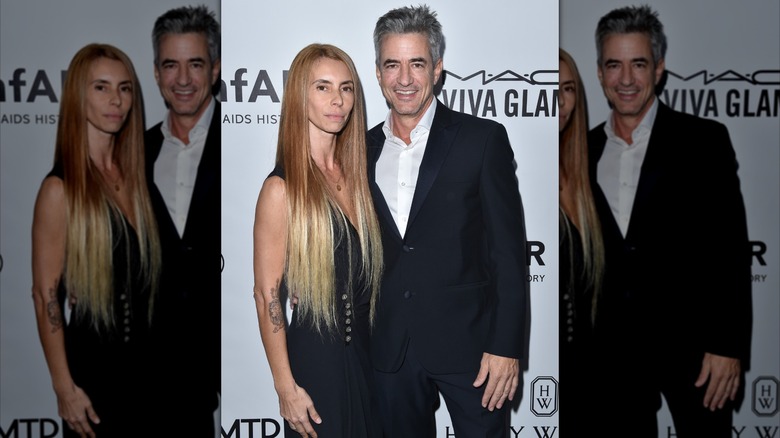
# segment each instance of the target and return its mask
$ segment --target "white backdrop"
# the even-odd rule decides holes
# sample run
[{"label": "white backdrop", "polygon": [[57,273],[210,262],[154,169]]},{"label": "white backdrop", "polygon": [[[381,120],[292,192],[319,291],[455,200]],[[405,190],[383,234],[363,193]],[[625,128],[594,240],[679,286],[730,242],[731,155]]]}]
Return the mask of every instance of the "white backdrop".
[{"label": "white backdrop", "polygon": [[[155,19],[170,8],[191,4],[188,0],[148,0],[127,2],[116,0],[71,0],[64,2],[53,0],[3,0],[0,4],[0,177],[0,436],[17,438],[61,436],[56,401],[37,332],[31,293],[31,229],[34,200],[41,182],[53,164],[57,117],[62,84],[62,75],[75,53],[86,44],[94,42],[109,43],[123,50],[131,59],[142,86],[147,126],[152,126],[161,120],[166,109],[154,80],[151,32]],[[219,0],[200,0],[197,4],[205,4],[219,15]]]},{"label": "white backdrop", "polygon": [[[298,50],[313,42],[331,43],[345,50],[354,60],[365,89],[369,127],[383,121],[388,111],[375,77],[372,32],[377,19],[392,8],[406,5],[402,2],[343,0],[325,6],[319,1],[234,1],[223,3],[223,79],[228,87],[223,108],[223,289],[222,422],[224,436],[276,436],[281,419],[277,399],[261,343],[252,294],[252,230],[255,203],[262,182],[273,167],[284,74]],[[427,3],[438,13],[446,39],[443,68],[448,72],[440,99],[455,109],[498,120],[506,125],[517,163],[517,174],[525,208],[528,240],[543,243],[542,266],[535,259],[531,265],[531,333],[528,360],[523,373],[524,385],[517,395],[523,399],[511,417],[514,436],[553,436],[557,425],[557,240],[557,113],[552,92],[557,88],[558,6],[556,1],[519,2],[490,0],[478,2],[433,0]],[[437,436],[454,436],[444,404],[437,413]],[[531,249],[541,253],[539,243]]]},{"label": "white backdrop", "polygon": [[[735,417],[733,437],[780,437],[780,414],[778,410],[778,380],[780,376],[780,261],[777,254],[780,243],[780,117],[780,3],[776,0],[753,0],[736,3],[729,0],[652,0],[647,3],[657,10],[668,40],[665,68],[671,73],[659,99],[675,109],[720,121],[727,126],[740,164],[739,175],[746,205],[749,235],[755,254],[752,265],[754,323],[752,345],[752,366],[746,375],[745,399]],[[560,0],[561,46],[573,56],[583,78],[589,106],[590,125],[595,126],[607,118],[608,108],[597,79],[594,32],[599,18],[614,8],[632,4],[624,1],[606,0],[583,2],[572,0]],[[670,437],[675,432],[665,406],[659,416],[659,437]],[[670,249],[687,257],[696,257],[695,248]],[[621,382],[608,382],[605,390],[617,389]],[[616,396],[616,402],[631,402],[629,396]]]}]

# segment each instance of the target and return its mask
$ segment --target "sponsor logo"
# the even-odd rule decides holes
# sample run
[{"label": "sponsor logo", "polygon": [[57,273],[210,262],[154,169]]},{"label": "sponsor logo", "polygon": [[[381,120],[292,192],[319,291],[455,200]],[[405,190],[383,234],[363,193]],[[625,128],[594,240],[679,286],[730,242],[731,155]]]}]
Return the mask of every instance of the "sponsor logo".
[{"label": "sponsor logo", "polygon": [[527,241],[526,248],[526,253],[527,265],[531,266],[531,260],[533,260],[540,266],[545,266],[545,262],[543,260],[541,256],[545,251],[545,246],[543,242],[539,241]]},{"label": "sponsor logo", "polygon": [[29,103],[44,100],[53,103],[57,103],[58,99],[53,82],[50,78],[59,76],[60,81],[56,90],[60,91],[64,82],[67,71],[63,70],[57,72],[53,74],[47,73],[46,70],[40,69],[33,73],[28,73],[25,68],[16,68],[11,75],[11,78],[6,80],[0,78],[0,102],[25,102]]},{"label": "sponsor logo", "polygon": [[252,419],[236,419],[229,425],[226,431],[224,422],[221,428],[221,438],[240,438],[244,437],[253,438],[271,438],[283,436],[283,429],[279,421],[273,418],[256,418]]},{"label": "sponsor logo", "polygon": [[451,71],[445,71],[441,93],[439,97],[447,108],[485,118],[506,117],[557,117],[558,103],[558,71],[546,69],[534,70],[524,73],[507,70],[497,74],[492,74],[483,69],[463,76]]},{"label": "sponsor logo", "polygon": [[720,82],[726,82],[730,84],[741,82],[753,85],[780,85],[780,70],[760,69],[750,73],[740,73],[731,69],[720,72],[712,72],[705,69],[686,75],[680,74],[667,70],[670,77],[673,77],[683,82],[699,82],[704,85]]},{"label": "sponsor logo", "polygon": [[60,423],[59,419],[43,418],[25,418],[23,419],[13,419],[8,426],[0,425],[0,437],[7,438],[30,438],[34,437],[43,438],[53,438],[59,436],[60,428]]},{"label": "sponsor logo", "polygon": [[762,376],[755,379],[752,386],[752,410],[757,416],[764,417],[774,416],[780,411],[778,407],[778,389],[780,382],[776,377]]},{"label": "sponsor logo", "polygon": [[531,404],[530,409],[533,414],[539,417],[549,417],[555,414],[558,410],[558,383],[553,377],[547,376],[539,376],[532,381],[531,388]]},{"label": "sponsor logo", "polygon": [[742,73],[731,69],[720,72],[711,72],[705,69],[688,74],[681,74],[667,70],[666,82],[659,98],[669,106],[677,110],[698,116],[715,118],[723,116],[733,118],[739,117],[752,118],[757,117],[776,118],[780,115],[780,70],[762,69],[747,73]]},{"label": "sponsor logo", "polygon": [[[558,426],[542,425],[536,425],[532,426],[510,426],[510,438],[516,438],[526,436],[532,436],[536,438],[555,438]],[[442,438],[457,438],[454,429],[450,426],[445,426]]]}]

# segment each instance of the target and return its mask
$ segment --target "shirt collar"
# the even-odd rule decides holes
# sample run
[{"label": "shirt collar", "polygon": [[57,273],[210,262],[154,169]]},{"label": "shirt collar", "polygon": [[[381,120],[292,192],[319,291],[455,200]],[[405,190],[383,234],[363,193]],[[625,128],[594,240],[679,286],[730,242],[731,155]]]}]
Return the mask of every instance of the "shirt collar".
[{"label": "shirt collar", "polygon": [[[210,101],[207,107],[195,125],[189,132],[190,143],[192,143],[192,139],[207,134],[215,109],[216,104],[214,96],[210,96]],[[161,130],[165,138],[169,139],[173,137],[170,130],[170,110],[168,110],[161,126]]]},{"label": "shirt collar", "polygon": [[[634,142],[643,137],[651,133],[658,107],[658,98],[656,95],[650,107],[638,126],[634,130],[632,133],[632,139]],[[608,137],[612,139],[618,138],[614,131],[614,125],[613,120],[614,114],[614,110],[609,113],[604,129]]]},{"label": "shirt collar", "polygon": [[[411,133],[413,136],[421,131],[420,130],[430,131],[438,102],[436,98],[433,98],[431,103],[416,126]],[[390,110],[387,115],[382,129],[386,137],[394,136],[392,129],[392,110]]]}]

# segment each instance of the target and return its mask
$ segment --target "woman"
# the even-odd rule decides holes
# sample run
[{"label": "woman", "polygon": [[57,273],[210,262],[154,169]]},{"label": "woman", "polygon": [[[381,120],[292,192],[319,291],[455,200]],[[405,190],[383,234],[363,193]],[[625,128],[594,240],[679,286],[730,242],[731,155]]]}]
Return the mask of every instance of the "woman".
[{"label": "woman", "polygon": [[586,437],[586,426],[592,419],[589,410],[593,404],[590,383],[594,380],[589,368],[593,362],[593,330],[599,293],[602,287],[604,267],[604,248],[588,171],[587,138],[588,126],[583,85],[575,63],[566,51],[559,49],[559,164],[560,292],[560,373],[562,384],[562,405],[560,415],[560,425],[565,436],[573,430]]},{"label": "woman", "polygon": [[110,45],[90,44],[78,51],[70,63],[62,93],[53,169],[42,182],[35,205],[32,235],[33,295],[39,335],[50,372],[65,436],[104,437],[142,436],[147,432],[134,426],[147,423],[138,419],[147,414],[139,400],[149,399],[147,357],[152,306],[160,265],[160,248],[144,172],[143,121],[140,87],[130,60],[122,51]]},{"label": "woman", "polygon": [[[334,46],[313,44],[300,51],[291,65],[283,99],[275,169],[265,181],[258,197],[254,230],[254,291],[261,335],[285,421],[285,436],[322,437],[378,437],[378,424],[371,416],[369,386],[368,337],[381,275],[381,239],[366,177],[365,116],[362,88],[353,63],[347,54]],[[283,299],[291,296],[295,304],[290,323],[286,329]]]}]

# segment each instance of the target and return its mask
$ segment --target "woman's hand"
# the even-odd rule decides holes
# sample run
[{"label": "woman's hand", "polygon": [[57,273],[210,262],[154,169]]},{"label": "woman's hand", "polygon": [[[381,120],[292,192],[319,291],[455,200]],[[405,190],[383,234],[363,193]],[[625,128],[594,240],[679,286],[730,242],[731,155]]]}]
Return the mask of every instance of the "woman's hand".
[{"label": "woman's hand", "polygon": [[83,438],[95,438],[96,436],[90,424],[99,424],[100,420],[93,408],[90,400],[86,393],[79,387],[74,384],[63,390],[56,391],[58,403],[58,413],[72,430],[78,433]]},{"label": "woman's hand", "polygon": [[305,390],[294,383],[292,388],[279,394],[281,416],[288,422],[291,428],[305,438],[317,438],[317,434],[313,428],[310,419],[317,424],[321,424],[322,420],[314,408],[313,401]]}]

